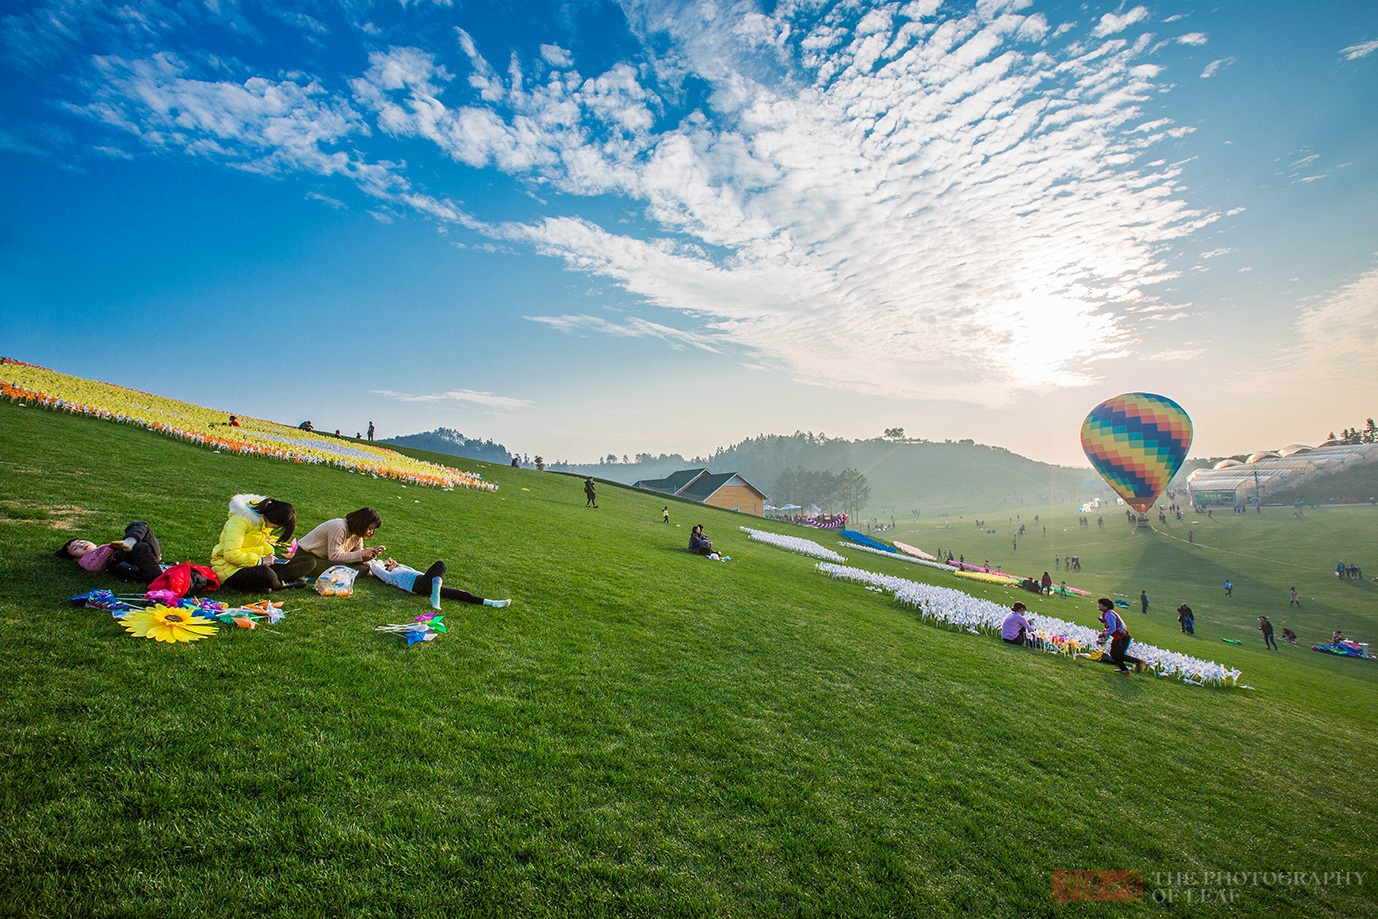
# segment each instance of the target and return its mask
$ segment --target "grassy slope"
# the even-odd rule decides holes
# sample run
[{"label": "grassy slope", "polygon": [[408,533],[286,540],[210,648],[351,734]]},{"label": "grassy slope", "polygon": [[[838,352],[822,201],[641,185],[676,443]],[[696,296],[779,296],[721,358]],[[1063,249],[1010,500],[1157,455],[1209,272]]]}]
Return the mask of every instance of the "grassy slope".
[{"label": "grassy slope", "polygon": [[[1375,853],[1369,782],[1378,769],[1372,664],[1201,642],[1204,656],[1225,655],[1259,691],[1210,691],[1070,662],[923,625],[884,596],[817,576],[809,560],[744,540],[728,512],[671,508],[681,529],[659,523],[660,498],[600,488],[600,511],[585,510],[576,479],[484,466],[499,495],[408,488],[339,471],[220,455],[118,426],[0,404],[0,544],[10,562],[0,575],[0,683],[8,688],[0,726],[0,861],[5,915],[474,914],[1067,915],[1048,895],[1054,868],[1367,870]],[[421,601],[372,582],[344,601],[289,593],[289,617],[277,626],[174,648],[124,637],[107,615],[61,604],[97,579],[50,557],[64,524],[103,539],[136,515],[156,523],[169,558],[205,558],[222,522],[227,496],[249,489],[294,500],[306,526],[366,503],[381,509],[389,553],[417,565],[447,558],[455,585],[518,599],[508,611],[448,605],[449,635],[412,651],[371,627],[412,618]],[[1220,574],[1182,551],[1110,533],[1049,538],[1048,549],[1087,540],[1085,587],[1137,589],[1136,569],[1167,583],[1210,585]],[[1373,886],[1244,890],[1235,910],[1246,915],[1342,916],[1374,912]],[[702,522],[734,561],[717,565],[681,550],[692,522]],[[1144,639],[1182,648],[1173,626],[1156,616],[1132,624]],[[926,571],[856,552],[853,564],[918,577]],[[1144,904],[1079,907],[1075,915],[1149,915]],[[1089,623],[1090,605],[1049,599],[1043,607]],[[1228,520],[1210,538],[1249,540],[1251,521]],[[1328,545],[1329,532],[1293,531],[1283,543]],[[920,545],[959,545],[960,531],[927,531]],[[1324,580],[1313,603],[1350,610]],[[1238,573],[1241,601],[1255,587]],[[1373,621],[1354,605],[1355,628]]]}]

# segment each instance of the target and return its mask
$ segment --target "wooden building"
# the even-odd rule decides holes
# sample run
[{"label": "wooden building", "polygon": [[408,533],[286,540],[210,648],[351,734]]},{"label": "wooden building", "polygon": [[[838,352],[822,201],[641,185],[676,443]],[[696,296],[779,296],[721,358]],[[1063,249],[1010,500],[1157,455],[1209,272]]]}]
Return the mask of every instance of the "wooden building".
[{"label": "wooden building", "polygon": [[642,488],[692,500],[708,505],[758,516],[764,516],[764,506],[769,497],[737,473],[712,474],[708,470],[700,468],[680,471],[661,479],[641,480],[634,483],[633,487]]}]

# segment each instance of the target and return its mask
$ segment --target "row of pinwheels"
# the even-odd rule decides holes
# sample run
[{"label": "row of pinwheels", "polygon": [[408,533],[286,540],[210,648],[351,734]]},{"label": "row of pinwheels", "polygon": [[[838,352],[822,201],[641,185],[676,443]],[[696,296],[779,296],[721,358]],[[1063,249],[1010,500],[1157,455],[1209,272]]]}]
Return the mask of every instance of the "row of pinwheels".
[{"label": "row of pinwheels", "polygon": [[[824,562],[816,566],[821,572],[833,578],[853,581],[892,593],[896,600],[916,609],[923,618],[935,623],[989,635],[998,635],[1009,610],[1000,604],[974,597],[958,590],[924,584],[897,577]],[[1127,653],[1142,660],[1158,675],[1174,677],[1196,685],[1236,685],[1241,672],[1223,665],[1133,641]],[[1040,646],[1046,650],[1070,655],[1085,654],[1096,657],[1098,631],[1094,629],[1051,616],[1035,615],[1031,622]]]},{"label": "row of pinwheels", "polygon": [[417,460],[367,442],[341,439],[257,419],[240,417],[236,426],[229,425],[227,413],[106,383],[86,379],[19,362],[7,360],[0,364],[0,395],[8,400],[133,425],[220,451],[269,457],[300,463],[331,465],[353,472],[392,479],[412,484],[497,491],[498,485],[484,481],[481,475]]},{"label": "row of pinwheels", "polygon": [[742,526],[738,529],[747,534],[749,539],[769,544],[795,553],[833,561],[844,562],[848,560],[835,552],[807,539],[768,532]]}]

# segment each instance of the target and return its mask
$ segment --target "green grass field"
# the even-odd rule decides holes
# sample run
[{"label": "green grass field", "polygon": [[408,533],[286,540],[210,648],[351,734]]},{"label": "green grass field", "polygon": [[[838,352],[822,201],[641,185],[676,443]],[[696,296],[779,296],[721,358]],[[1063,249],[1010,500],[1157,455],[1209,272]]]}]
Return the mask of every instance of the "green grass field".
[{"label": "green grass field", "polygon": [[[1037,653],[925,624],[886,596],[818,575],[811,560],[746,540],[736,525],[808,533],[675,502],[669,528],[660,522],[661,498],[603,485],[599,511],[586,510],[577,479],[482,465],[498,494],[414,488],[334,470],[215,453],[131,428],[0,403],[0,632],[5,703],[0,728],[0,914],[8,916],[470,915],[807,916],[1363,916],[1377,913],[1372,783],[1378,772],[1376,664],[1325,657],[1301,646],[1265,653],[1252,620],[1263,611],[1310,643],[1338,628],[1363,641],[1375,635],[1374,585],[1334,579],[1333,562],[1372,556],[1376,518],[1366,507],[1218,519],[1193,526],[1199,546],[1185,545],[1183,524],[1136,538],[1107,510],[1106,530],[1078,531],[1069,508],[1019,509],[1049,524],[1011,556],[1008,536],[979,535],[968,522],[912,521],[889,534],[934,551],[939,545],[1041,575],[1056,553],[1079,554],[1086,569],[1068,582],[1097,593],[1150,594],[1154,613],[1128,615],[1137,639],[1238,666],[1254,690],[1204,689]],[[425,602],[371,581],[343,600],[290,591],[284,622],[176,647],[128,637],[106,613],[67,606],[65,597],[108,582],[51,556],[69,535],[113,539],[130,518],[153,522],[168,561],[207,559],[232,494],[246,490],[293,501],[304,529],[365,504],[382,512],[388,553],[419,567],[444,557],[452,585],[516,601],[505,611],[447,603],[448,635],[412,650],[373,626],[412,619]],[[1145,898],[1125,903],[1060,903],[1052,898],[1054,872],[1087,869],[1143,872]],[[846,553],[854,565],[965,589],[1004,603],[1006,591],[863,553]],[[692,523],[701,522],[733,561],[707,562],[683,550]],[[1035,609],[1091,624],[1091,602],[1048,597]],[[1179,635],[1171,610],[1183,598],[1199,613],[1195,639]],[[1315,873],[1318,884],[1261,883],[1279,871]],[[1201,874],[1259,871],[1258,886]],[[1296,582],[1305,607],[1288,613],[1285,590]]]}]

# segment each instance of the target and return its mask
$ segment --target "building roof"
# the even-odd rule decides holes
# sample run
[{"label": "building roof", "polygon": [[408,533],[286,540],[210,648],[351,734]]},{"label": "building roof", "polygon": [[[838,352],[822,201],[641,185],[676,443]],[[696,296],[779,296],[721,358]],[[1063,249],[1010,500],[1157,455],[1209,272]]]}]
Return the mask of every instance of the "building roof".
[{"label": "building roof", "polygon": [[763,501],[769,499],[767,495],[736,473],[715,474],[700,476],[679,492],[681,496],[702,502],[705,501],[722,488],[730,485],[747,487],[758,494]]},{"label": "building roof", "polygon": [[633,487],[649,489],[675,495],[692,482],[702,476],[708,475],[708,471],[702,467],[696,469],[682,470],[660,479],[640,480],[633,483]]},{"label": "building roof", "polygon": [[640,480],[632,486],[666,493],[700,502],[704,502],[719,490],[729,485],[745,486],[760,495],[763,501],[768,500],[767,495],[736,473],[711,474],[705,469],[700,468],[680,471],[662,479]]}]

